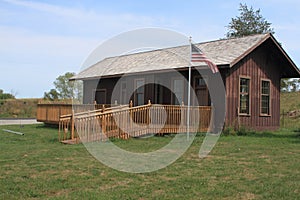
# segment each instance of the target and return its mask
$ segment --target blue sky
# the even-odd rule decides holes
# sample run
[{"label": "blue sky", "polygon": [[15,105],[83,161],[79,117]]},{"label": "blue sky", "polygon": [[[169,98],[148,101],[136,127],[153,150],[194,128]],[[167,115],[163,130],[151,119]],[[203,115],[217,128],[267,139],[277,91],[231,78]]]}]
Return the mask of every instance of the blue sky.
[{"label": "blue sky", "polygon": [[224,38],[227,30],[225,26],[230,22],[231,18],[237,16],[240,1],[256,9],[260,8],[263,16],[270,22],[275,30],[275,36],[296,64],[300,67],[300,0],[269,0],[229,1],[219,0],[203,1],[195,0],[187,1],[167,0],[135,1],[131,0],[117,1],[100,1],[88,0],[84,1],[74,0],[31,1],[13,0],[0,0],[0,83],[0,88],[7,92],[12,92],[20,98],[35,97],[42,97],[44,92],[54,87],[52,83],[56,77],[68,71],[78,73],[82,64],[87,57],[98,45],[117,34],[139,28],[152,27],[170,29],[193,37],[194,42],[200,42]]}]

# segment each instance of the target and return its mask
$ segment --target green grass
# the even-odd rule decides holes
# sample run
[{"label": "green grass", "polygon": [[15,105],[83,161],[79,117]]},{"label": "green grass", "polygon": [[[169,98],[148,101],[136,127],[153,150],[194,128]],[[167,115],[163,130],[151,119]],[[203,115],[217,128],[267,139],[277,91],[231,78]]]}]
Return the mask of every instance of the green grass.
[{"label": "green grass", "polygon": [[[116,171],[102,164],[92,157],[82,145],[64,145],[59,143],[57,139],[57,129],[46,127],[42,125],[26,125],[22,128],[18,126],[0,126],[0,199],[39,199],[43,198],[52,199],[298,199],[300,192],[300,170],[299,166],[300,154],[300,130],[289,130],[252,134],[245,136],[235,136],[221,137],[212,152],[205,159],[199,160],[198,155],[199,148],[203,140],[204,136],[197,136],[192,145],[186,153],[174,163],[168,167],[155,172],[142,174],[133,174]],[[146,152],[161,147],[173,138],[169,137],[154,137],[145,139],[115,140],[116,144],[123,148],[139,152]],[[17,135],[1,131],[7,129],[23,132],[24,136]]]}]

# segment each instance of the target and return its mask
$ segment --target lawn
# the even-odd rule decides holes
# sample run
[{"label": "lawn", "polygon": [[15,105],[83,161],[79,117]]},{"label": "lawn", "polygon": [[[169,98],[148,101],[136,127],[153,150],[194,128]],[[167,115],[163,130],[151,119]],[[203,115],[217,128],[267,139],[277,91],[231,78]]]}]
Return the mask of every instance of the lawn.
[{"label": "lawn", "polygon": [[[64,145],[59,143],[57,139],[57,129],[46,127],[42,125],[25,125],[24,127],[14,126],[0,126],[0,199],[38,199],[42,198],[53,199],[298,199],[300,194],[300,136],[299,129],[251,134],[246,136],[222,136],[209,156],[201,160],[198,157],[199,148],[204,137],[200,135],[196,137],[192,145],[186,153],[174,163],[168,167],[155,172],[140,174],[132,174],[117,171],[107,167],[92,157],[82,145]],[[142,150],[143,152],[152,150],[165,144],[172,139],[172,135],[167,137],[154,137],[143,139],[118,140],[114,141],[118,146],[138,152]],[[2,131],[3,128],[23,132],[23,136]]]}]

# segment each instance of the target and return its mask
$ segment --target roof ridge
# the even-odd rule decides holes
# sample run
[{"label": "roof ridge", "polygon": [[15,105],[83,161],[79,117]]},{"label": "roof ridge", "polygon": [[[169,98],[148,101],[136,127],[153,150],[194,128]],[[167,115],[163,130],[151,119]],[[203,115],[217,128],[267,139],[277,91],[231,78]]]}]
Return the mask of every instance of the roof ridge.
[{"label": "roof ridge", "polygon": [[[180,48],[188,46],[190,44],[183,44],[185,45],[181,45],[169,47],[164,47],[151,50],[149,50],[138,52],[121,54],[121,55],[110,56],[103,59],[104,60],[112,58],[121,57],[129,56],[139,54],[148,53],[152,52],[165,50],[177,48]],[[266,34],[255,34],[244,36],[232,38],[223,38],[215,40],[208,41],[204,42],[195,43],[193,44],[199,45],[211,43],[223,41],[237,40],[243,38],[258,36],[259,35],[264,36],[268,34],[269,33],[264,33]],[[96,63],[103,61],[101,60]]]},{"label": "roof ridge", "polygon": [[270,33],[265,33],[261,34],[257,33],[258,34],[254,34],[243,36],[238,37],[226,38],[222,38],[215,40],[207,41],[205,42],[195,43],[200,45],[203,44],[218,42],[223,41],[237,40],[239,39],[252,37],[257,36],[265,36],[269,34]]}]

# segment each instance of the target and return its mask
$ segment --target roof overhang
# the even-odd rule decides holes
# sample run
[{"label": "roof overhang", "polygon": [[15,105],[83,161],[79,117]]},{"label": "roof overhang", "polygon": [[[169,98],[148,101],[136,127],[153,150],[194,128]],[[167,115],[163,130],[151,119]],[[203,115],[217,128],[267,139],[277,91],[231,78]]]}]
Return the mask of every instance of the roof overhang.
[{"label": "roof overhang", "polygon": [[284,50],[280,44],[274,37],[271,33],[268,34],[266,34],[266,36],[256,44],[246,51],[232,62],[230,63],[230,67],[232,67],[242,60],[242,59],[248,55],[264,43],[268,40],[271,40],[283,56],[283,59],[286,61],[288,69],[285,69],[289,72],[285,74],[282,74],[282,78],[300,78],[300,71],[299,69],[293,61],[288,55],[285,50]]}]

